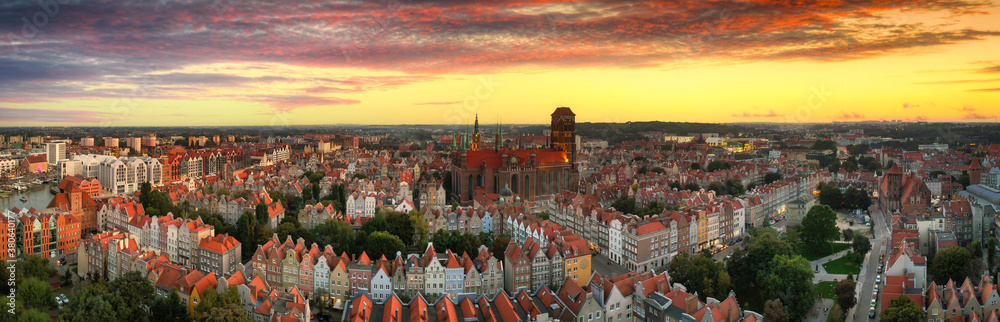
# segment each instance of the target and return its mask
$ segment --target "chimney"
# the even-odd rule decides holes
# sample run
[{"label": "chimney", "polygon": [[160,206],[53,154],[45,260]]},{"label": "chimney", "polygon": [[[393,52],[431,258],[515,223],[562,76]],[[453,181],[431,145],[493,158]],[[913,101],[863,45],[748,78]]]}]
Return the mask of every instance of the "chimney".
[{"label": "chimney", "polygon": [[664,294],[668,293],[669,291],[667,288],[666,282],[665,279],[659,279],[657,285],[657,291]]}]

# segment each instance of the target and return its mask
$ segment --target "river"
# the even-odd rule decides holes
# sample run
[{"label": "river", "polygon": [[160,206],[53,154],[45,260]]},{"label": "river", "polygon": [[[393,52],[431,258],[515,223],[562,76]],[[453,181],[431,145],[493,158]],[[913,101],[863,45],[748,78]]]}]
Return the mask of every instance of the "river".
[{"label": "river", "polygon": [[[15,192],[11,195],[6,197],[0,197],[0,210],[5,209],[11,209],[15,207],[27,209],[33,207],[38,210],[45,209],[54,196],[48,190],[53,186],[57,184],[53,183],[49,183],[31,187],[28,190]],[[27,202],[22,202],[20,199],[22,196],[27,198]]]}]

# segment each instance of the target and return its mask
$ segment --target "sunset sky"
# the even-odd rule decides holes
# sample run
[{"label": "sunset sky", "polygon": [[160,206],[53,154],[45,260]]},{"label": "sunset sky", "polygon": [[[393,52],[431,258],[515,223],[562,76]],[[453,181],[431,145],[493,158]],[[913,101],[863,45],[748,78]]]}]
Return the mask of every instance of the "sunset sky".
[{"label": "sunset sky", "polygon": [[0,127],[45,125],[68,126],[375,124],[469,124],[477,111],[483,123],[545,123],[555,106],[570,106],[580,122],[671,121],[712,122],[817,122],[871,120],[994,121],[1000,114],[1000,1],[837,1],[751,0],[687,1],[401,0],[378,1],[130,0],[45,0],[47,7],[34,0],[0,1]]}]

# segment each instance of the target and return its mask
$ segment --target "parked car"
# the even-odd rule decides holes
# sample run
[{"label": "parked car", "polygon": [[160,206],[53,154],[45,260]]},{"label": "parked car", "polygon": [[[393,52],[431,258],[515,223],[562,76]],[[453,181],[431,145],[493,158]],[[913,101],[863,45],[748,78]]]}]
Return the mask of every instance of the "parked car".
[{"label": "parked car", "polygon": [[874,318],[875,316],[875,309],[873,308],[872,307],[869,311],[869,315],[868,313],[869,318]]}]

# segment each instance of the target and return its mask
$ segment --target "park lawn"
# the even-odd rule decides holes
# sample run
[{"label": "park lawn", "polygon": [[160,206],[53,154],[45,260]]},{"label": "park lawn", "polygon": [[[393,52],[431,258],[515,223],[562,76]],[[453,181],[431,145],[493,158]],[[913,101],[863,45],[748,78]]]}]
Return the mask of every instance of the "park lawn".
[{"label": "park lawn", "polygon": [[856,276],[860,273],[860,267],[859,263],[848,264],[848,258],[845,256],[829,262],[823,265],[823,266],[829,274],[852,274]]},{"label": "park lawn", "polygon": [[846,319],[845,318],[842,313],[839,305],[835,301],[833,306],[830,310],[830,312],[828,316],[828,322],[842,322]]},{"label": "park lawn", "polygon": [[847,243],[833,243],[831,247],[831,251],[826,253],[820,252],[814,252],[810,249],[809,249],[802,243],[798,248],[799,253],[805,258],[810,261],[813,261],[850,248],[851,245]]},{"label": "park lawn", "polygon": [[831,299],[836,299],[833,293],[833,289],[837,282],[828,281],[826,282],[821,282],[816,285],[816,293],[820,295],[824,298]]}]

